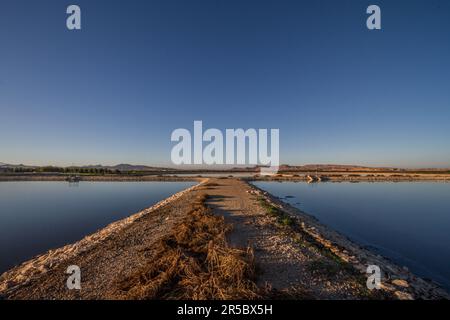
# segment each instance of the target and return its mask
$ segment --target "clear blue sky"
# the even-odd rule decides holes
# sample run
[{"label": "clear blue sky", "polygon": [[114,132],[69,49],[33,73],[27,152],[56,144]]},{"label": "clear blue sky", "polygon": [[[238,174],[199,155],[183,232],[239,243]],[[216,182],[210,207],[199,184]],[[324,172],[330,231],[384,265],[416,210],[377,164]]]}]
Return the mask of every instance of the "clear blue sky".
[{"label": "clear blue sky", "polygon": [[[337,163],[415,167],[422,166],[450,167],[450,0],[398,1],[280,1],[226,0],[132,1],[70,0],[38,1],[2,0],[0,8],[0,162],[52,165],[133,163],[163,165],[170,164],[170,133],[177,128],[192,128],[194,120],[203,120],[205,128],[280,128],[281,163]],[[77,3],[82,9],[82,31],[72,32],[65,29],[66,6]],[[382,9],[382,31],[369,31],[366,27],[366,7],[377,3]]]}]

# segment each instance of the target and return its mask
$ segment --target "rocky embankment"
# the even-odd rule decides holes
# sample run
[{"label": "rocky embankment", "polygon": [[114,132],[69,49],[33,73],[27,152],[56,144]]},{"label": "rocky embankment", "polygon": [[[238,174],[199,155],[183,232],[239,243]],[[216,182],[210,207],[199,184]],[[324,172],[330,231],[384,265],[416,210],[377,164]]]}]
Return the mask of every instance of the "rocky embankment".
[{"label": "rocky embankment", "polygon": [[279,209],[295,220],[298,228],[303,232],[309,235],[318,243],[329,250],[343,261],[350,264],[362,274],[366,274],[368,265],[376,265],[380,267],[382,273],[381,290],[393,295],[392,296],[400,300],[423,299],[450,299],[448,292],[432,281],[423,279],[410,272],[407,267],[397,265],[388,259],[369,250],[360,246],[341,234],[325,226],[312,216],[307,214],[292,206],[278,199],[267,192],[253,186],[254,190],[250,191],[256,195],[264,197],[271,205]]}]

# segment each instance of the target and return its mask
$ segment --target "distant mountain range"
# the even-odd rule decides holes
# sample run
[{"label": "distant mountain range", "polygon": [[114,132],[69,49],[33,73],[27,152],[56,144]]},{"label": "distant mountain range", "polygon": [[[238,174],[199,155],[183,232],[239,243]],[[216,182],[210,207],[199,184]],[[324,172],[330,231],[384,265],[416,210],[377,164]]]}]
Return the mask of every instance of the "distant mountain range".
[{"label": "distant mountain range", "polygon": [[[157,167],[142,165],[120,164],[112,166],[104,166],[99,164],[99,165],[75,166],[69,166],[69,168],[98,169],[106,169],[124,171],[163,171],[168,170],[172,171],[177,170],[172,168]],[[15,168],[39,168],[45,166],[30,166],[22,164],[9,164],[0,162],[0,167]],[[57,167],[56,165],[52,167]]]},{"label": "distant mountain range", "polygon": [[299,166],[291,165],[281,165],[280,168],[281,171],[377,171],[396,170],[396,168],[388,167],[371,167],[356,165],[351,165],[329,164],[308,164]]},{"label": "distant mountain range", "polygon": [[[357,172],[365,171],[369,172],[386,171],[449,171],[449,168],[431,168],[409,169],[405,169],[390,167],[371,167],[355,165],[323,164],[309,164],[300,166],[290,165],[280,165],[279,171],[284,172],[327,171],[325,172],[340,171],[359,171]],[[74,166],[70,166],[67,168],[99,169],[104,169],[124,171],[159,171],[157,172],[166,171],[187,171],[191,172],[196,171],[243,171],[254,172],[259,171],[258,166],[252,167],[240,167],[225,169],[224,168],[220,169],[216,167],[204,168],[206,169],[198,168],[176,168],[158,167],[143,165],[121,164],[110,166],[99,165]],[[29,169],[45,167],[47,166],[32,166],[21,164],[9,164],[0,162],[0,168],[27,168]]]},{"label": "distant mountain range", "polygon": [[12,168],[16,167],[31,168],[35,168],[38,166],[28,166],[21,164],[9,164],[1,162],[0,163],[0,167],[8,167]]},{"label": "distant mountain range", "polygon": [[[117,164],[119,165],[112,166],[94,165],[82,166],[79,168],[85,168],[106,169],[124,171],[169,171],[177,170],[172,168],[157,167],[142,165],[121,164]],[[79,166],[74,166],[77,167]]]}]

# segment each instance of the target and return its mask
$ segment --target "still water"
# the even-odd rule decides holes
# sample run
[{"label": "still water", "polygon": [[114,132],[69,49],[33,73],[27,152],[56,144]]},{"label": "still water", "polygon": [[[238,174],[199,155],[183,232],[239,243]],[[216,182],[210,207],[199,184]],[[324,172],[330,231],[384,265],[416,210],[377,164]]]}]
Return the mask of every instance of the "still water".
[{"label": "still water", "polygon": [[104,227],[110,223],[119,220],[150,206],[174,194],[195,184],[194,182],[81,182],[77,184],[70,184],[66,182],[0,182],[0,273],[36,255],[78,240]]},{"label": "still water", "polygon": [[340,232],[356,242],[369,247],[423,277],[432,279],[450,289],[450,183],[403,182],[397,183],[388,182],[366,183],[322,183],[314,184],[287,182],[254,182],[256,186],[265,190],[307,213],[311,214],[324,224]]}]

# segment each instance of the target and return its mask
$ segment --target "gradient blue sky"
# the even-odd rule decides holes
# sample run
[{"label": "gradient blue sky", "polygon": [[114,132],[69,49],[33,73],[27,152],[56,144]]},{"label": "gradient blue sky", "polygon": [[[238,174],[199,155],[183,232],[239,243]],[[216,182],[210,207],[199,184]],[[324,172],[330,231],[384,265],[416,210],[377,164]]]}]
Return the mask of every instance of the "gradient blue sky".
[{"label": "gradient blue sky", "polygon": [[[0,8],[0,162],[15,163],[67,165],[133,163],[160,165],[170,164],[170,133],[177,128],[192,128],[194,120],[203,120],[205,128],[280,128],[281,163],[336,163],[414,167],[427,166],[450,167],[450,1],[361,1],[264,1],[242,0],[127,1],[73,0],[38,1],[2,0]],[[66,6],[77,3],[82,9],[82,31],[73,32],[65,29]],[[366,27],[366,7],[377,3],[382,9],[382,31],[369,31]]]}]

